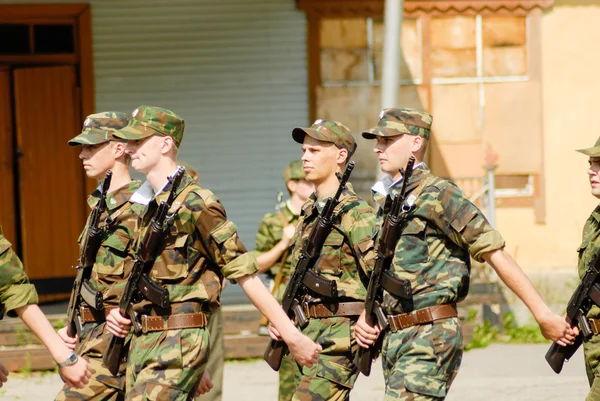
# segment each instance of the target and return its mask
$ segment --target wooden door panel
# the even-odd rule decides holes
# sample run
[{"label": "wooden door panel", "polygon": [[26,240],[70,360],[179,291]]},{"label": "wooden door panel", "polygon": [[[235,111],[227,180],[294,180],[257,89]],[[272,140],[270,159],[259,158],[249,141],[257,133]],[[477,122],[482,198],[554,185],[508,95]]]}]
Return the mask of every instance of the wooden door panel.
[{"label": "wooden door panel", "polygon": [[[74,272],[71,266],[76,264],[78,256],[77,238],[85,223],[85,200],[83,171],[78,158],[78,148],[69,147],[66,142],[80,131],[75,69],[71,66],[14,69],[13,73],[17,144],[22,151],[19,161],[20,215],[23,261],[40,292],[45,292],[36,282],[58,283],[57,279],[73,276]],[[65,282],[60,288],[48,288],[56,292],[63,292]]]},{"label": "wooden door panel", "polygon": [[0,66],[0,178],[0,224],[7,239],[16,245],[16,217],[14,199],[14,161],[13,156],[14,148],[12,132],[12,114],[10,88],[10,82],[11,78],[9,69]]}]

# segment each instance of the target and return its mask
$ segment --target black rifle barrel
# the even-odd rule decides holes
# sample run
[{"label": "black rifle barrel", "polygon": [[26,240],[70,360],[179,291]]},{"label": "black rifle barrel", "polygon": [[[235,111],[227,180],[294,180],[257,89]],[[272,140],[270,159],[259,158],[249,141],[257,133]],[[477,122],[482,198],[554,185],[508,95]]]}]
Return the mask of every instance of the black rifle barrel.
[{"label": "black rifle barrel", "polygon": [[[112,177],[112,170],[108,170],[101,185],[100,196],[90,215],[89,222],[86,233],[82,242],[79,264],[77,267],[77,273],[73,285],[67,310],[67,334],[72,337],[81,332],[81,322],[79,316],[79,310],[81,303],[81,291],[84,284],[90,278],[95,258],[102,241],[102,230],[99,228],[100,218],[106,207],[106,198]],[[97,305],[90,305],[93,307]]]},{"label": "black rifle barrel", "polygon": [[382,301],[382,287],[381,283],[385,272],[389,270],[393,260],[394,252],[397,243],[400,237],[402,222],[406,215],[402,207],[405,201],[407,188],[414,168],[415,158],[411,155],[403,174],[403,180],[400,192],[394,197],[390,210],[383,221],[381,233],[377,240],[375,248],[376,262],[370,278],[365,301],[365,310],[366,318],[373,322],[377,321],[381,330],[380,337],[376,344],[368,348],[360,347],[355,357],[355,362],[360,372],[367,376],[370,374],[373,355],[380,343],[388,323],[382,310],[376,310],[381,308],[380,304]]}]

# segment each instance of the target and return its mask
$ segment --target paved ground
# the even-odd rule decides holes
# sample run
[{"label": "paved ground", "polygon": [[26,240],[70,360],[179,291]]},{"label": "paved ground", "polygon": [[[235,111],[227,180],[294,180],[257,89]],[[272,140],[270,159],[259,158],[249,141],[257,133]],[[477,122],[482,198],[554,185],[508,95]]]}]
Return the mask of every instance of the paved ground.
[{"label": "paved ground", "polygon": [[[571,362],[567,364],[560,375],[555,375],[546,364],[544,357],[548,345],[501,345],[497,344],[484,349],[474,350],[466,353],[461,370],[446,401],[540,401],[566,401],[585,400],[588,386],[583,366],[582,353],[580,349]],[[225,365],[225,377],[224,401],[251,401],[276,400],[276,374],[262,361],[230,362]],[[1,400],[29,400],[34,401],[52,400],[62,385],[56,374],[34,374],[24,377],[13,373],[0,392]],[[360,377],[352,394],[352,400],[379,400],[383,398],[384,388],[380,363],[376,362],[370,377]]]}]

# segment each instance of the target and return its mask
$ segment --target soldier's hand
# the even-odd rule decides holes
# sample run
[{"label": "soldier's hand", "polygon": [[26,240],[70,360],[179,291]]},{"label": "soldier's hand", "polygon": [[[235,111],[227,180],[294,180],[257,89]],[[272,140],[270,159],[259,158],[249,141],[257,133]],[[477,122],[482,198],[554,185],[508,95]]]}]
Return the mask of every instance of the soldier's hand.
[{"label": "soldier's hand", "polygon": [[7,378],[9,373],[6,367],[0,363],[0,387],[4,386],[3,385],[3,383],[7,382]]},{"label": "soldier's hand", "polygon": [[276,341],[282,341],[282,338],[278,330],[272,325],[270,325],[268,329],[269,334],[272,339]]},{"label": "soldier's hand", "polygon": [[355,333],[357,342],[360,346],[364,348],[368,348],[375,343],[380,333],[380,328],[376,325],[371,322],[371,319],[366,319],[365,312],[363,311],[360,316],[355,327]]},{"label": "soldier's hand", "polygon": [[209,372],[205,370],[203,374],[198,387],[196,391],[195,395],[198,396],[208,393],[214,386],[210,378]]},{"label": "soldier's hand", "polygon": [[306,336],[298,331],[294,338],[287,342],[288,348],[293,357],[300,365],[310,367],[316,363],[322,350],[322,347],[314,342]]},{"label": "soldier's hand", "polygon": [[90,376],[91,378],[91,373],[88,368],[88,363],[83,357],[79,357],[76,363],[72,365],[60,368],[59,369],[59,373],[64,382],[69,386],[75,388],[83,388],[89,381]]},{"label": "soldier's hand", "polygon": [[539,319],[538,323],[542,333],[545,338],[553,341],[562,346],[573,344],[576,337],[576,333],[568,322],[562,317],[556,314],[549,312]]},{"label": "soldier's hand", "polygon": [[116,308],[111,310],[109,314],[106,318],[106,327],[108,328],[109,332],[118,337],[123,338],[127,336],[129,332],[132,325],[131,320],[126,318],[121,315],[118,308]]},{"label": "soldier's hand", "polygon": [[78,337],[76,333],[75,337],[70,337],[68,334],[68,329],[67,327],[63,327],[57,331],[57,333],[63,342],[69,350],[74,350]]}]

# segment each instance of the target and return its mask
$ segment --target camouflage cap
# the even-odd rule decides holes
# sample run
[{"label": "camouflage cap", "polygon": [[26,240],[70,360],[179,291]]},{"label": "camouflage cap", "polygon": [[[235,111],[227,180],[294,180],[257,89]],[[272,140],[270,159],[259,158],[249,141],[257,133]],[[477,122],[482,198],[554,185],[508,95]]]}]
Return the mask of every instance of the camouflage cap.
[{"label": "camouflage cap", "polygon": [[594,147],[583,149],[576,150],[576,151],[584,154],[591,157],[600,157],[600,139],[599,137],[594,146]]},{"label": "camouflage cap", "polygon": [[374,139],[378,136],[386,137],[402,135],[402,134],[417,135],[426,139],[430,139],[430,129],[432,122],[432,116],[425,112],[410,108],[389,108],[383,110],[379,116],[379,121],[376,127],[370,129],[361,135],[366,139]]},{"label": "camouflage cap", "polygon": [[152,106],[142,105],[133,111],[131,120],[127,126],[114,133],[115,136],[127,140],[139,140],[154,135],[168,136],[172,137],[176,146],[179,147],[183,137],[185,123],[183,119],[175,113],[167,109]]},{"label": "camouflage cap", "polygon": [[326,142],[331,142],[339,148],[348,150],[348,159],[353,154],[356,149],[357,145],[356,141],[352,135],[349,128],[339,122],[328,120],[317,119],[309,128],[294,128],[292,132],[293,139],[302,145],[305,135],[308,135],[315,139]]},{"label": "camouflage cap", "polygon": [[303,162],[299,159],[288,164],[285,168],[283,172],[283,178],[285,182],[292,180],[301,180],[305,179],[305,173],[303,167]]},{"label": "camouflage cap", "polygon": [[67,142],[70,146],[85,145],[94,145],[99,144],[113,140],[112,134],[118,130],[123,128],[128,125],[129,118],[126,113],[116,112],[104,112],[100,113],[92,114],[85,119],[81,133]]}]

